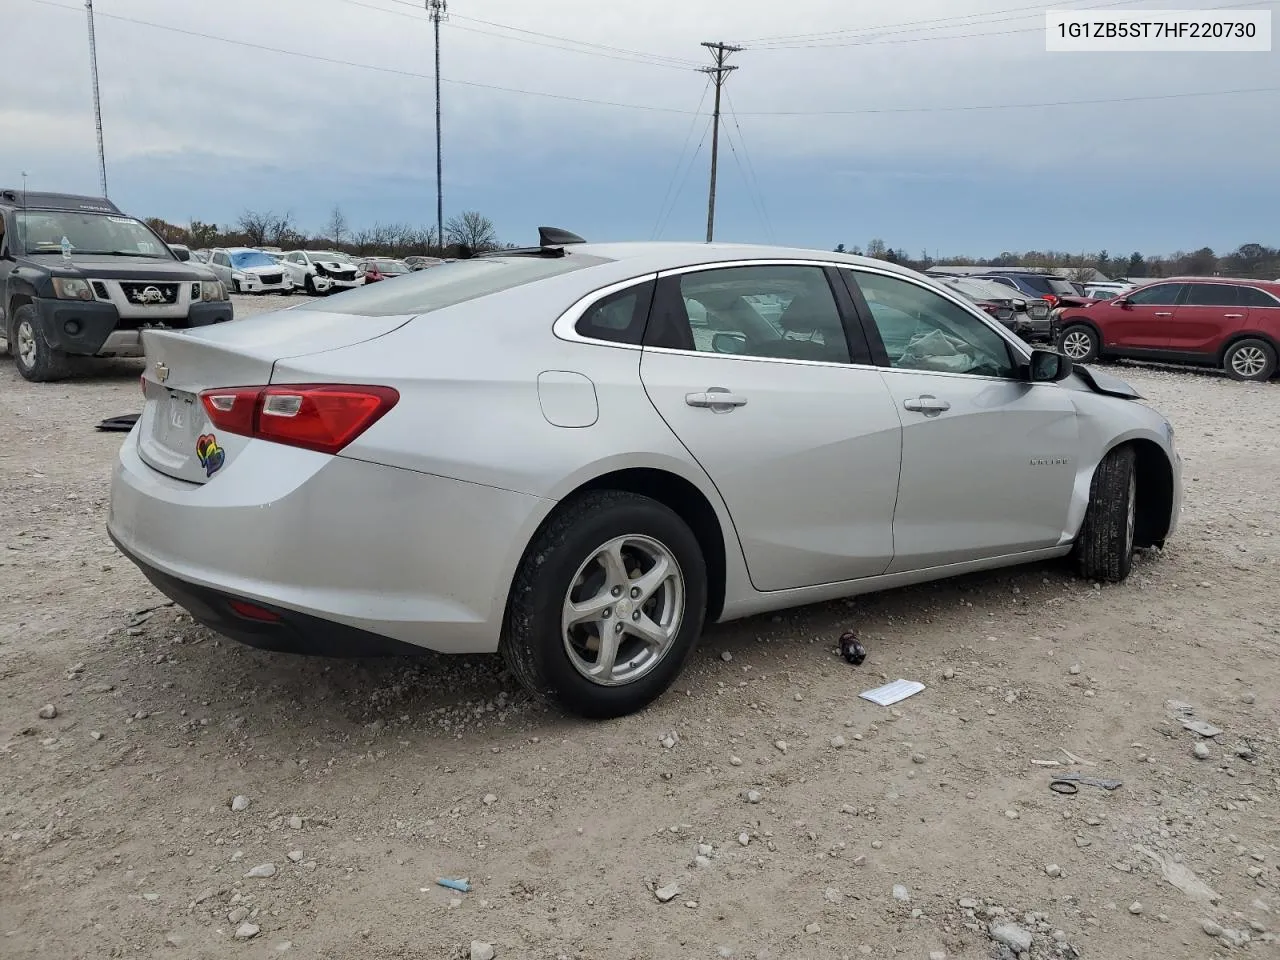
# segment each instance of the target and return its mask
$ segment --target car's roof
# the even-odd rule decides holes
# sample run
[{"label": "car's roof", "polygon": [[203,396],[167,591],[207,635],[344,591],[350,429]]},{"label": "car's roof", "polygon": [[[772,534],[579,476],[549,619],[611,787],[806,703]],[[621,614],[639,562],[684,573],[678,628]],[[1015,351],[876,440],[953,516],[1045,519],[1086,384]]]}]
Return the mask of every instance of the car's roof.
[{"label": "car's roof", "polygon": [[262,253],[263,251],[258,248],[246,247],[240,246],[242,247],[232,247],[224,248],[226,252],[230,253],[253,252],[257,252]]},{"label": "car's roof", "polygon": [[1215,283],[1236,285],[1259,286],[1270,289],[1280,287],[1280,281],[1275,281],[1241,278],[1232,278],[1216,276],[1178,276],[1162,278],[1150,278],[1144,285],[1151,285],[1156,283],[1181,282]]},{"label": "car's roof", "polygon": [[[772,245],[660,241],[656,242],[630,242],[576,243],[565,246],[566,255],[582,254],[625,264],[639,273],[689,266],[744,260],[776,259],[785,260],[815,260],[861,266],[870,266],[914,276],[914,271],[886,261],[832,251]],[[502,257],[502,251],[497,251],[491,256]]]},{"label": "car's roof", "polygon": [[50,211],[96,212],[123,216],[122,211],[108,199],[83,195],[43,192],[27,192],[19,189],[7,188],[0,188],[0,204],[29,210]]}]

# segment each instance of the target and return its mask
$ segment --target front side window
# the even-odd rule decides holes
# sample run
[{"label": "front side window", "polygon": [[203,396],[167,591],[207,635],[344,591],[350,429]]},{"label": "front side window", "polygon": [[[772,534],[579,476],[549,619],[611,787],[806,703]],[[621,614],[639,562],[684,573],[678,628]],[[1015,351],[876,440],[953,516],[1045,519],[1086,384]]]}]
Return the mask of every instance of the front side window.
[{"label": "front side window", "polygon": [[1006,341],[982,320],[955,303],[930,290],[904,279],[849,270],[846,275],[861,291],[884,345],[891,366],[904,369],[971,374],[995,377],[1012,377],[1015,373],[1013,358]]},{"label": "front side window", "polygon": [[837,303],[822,267],[794,265],[761,265],[700,270],[663,279],[652,323],[652,336],[645,338],[648,345],[745,357],[850,363],[850,350]]},{"label": "front side window", "polygon": [[1237,292],[1240,288],[1226,284],[1207,284],[1196,283],[1187,285],[1187,294],[1183,302],[1186,306],[1235,306],[1239,300]]},{"label": "front side window", "polygon": [[143,223],[130,217],[65,211],[19,211],[16,215],[16,226],[19,242],[28,254],[60,254],[62,239],[66,237],[73,255],[129,256],[172,260],[176,258],[167,245]]},{"label": "front side window", "polygon": [[1158,284],[1144,288],[1128,295],[1126,299],[1130,304],[1137,305],[1163,306],[1172,305],[1176,302],[1184,284],[1170,283],[1168,284]]},{"label": "front side window", "polygon": [[224,266],[230,266],[230,258],[225,252],[214,253],[213,260],[216,264]]}]

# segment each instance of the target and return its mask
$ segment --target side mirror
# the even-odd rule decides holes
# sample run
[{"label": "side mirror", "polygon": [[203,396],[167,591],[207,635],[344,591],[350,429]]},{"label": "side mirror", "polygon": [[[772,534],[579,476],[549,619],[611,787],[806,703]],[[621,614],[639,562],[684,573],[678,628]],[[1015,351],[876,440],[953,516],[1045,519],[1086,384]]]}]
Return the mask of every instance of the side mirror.
[{"label": "side mirror", "polygon": [[1071,375],[1073,367],[1071,360],[1062,354],[1050,350],[1034,349],[1028,365],[1028,379],[1032,382],[1059,382]]},{"label": "side mirror", "polygon": [[738,333],[731,333],[722,332],[713,334],[712,343],[713,352],[725,354],[744,354],[747,344],[746,337]]},{"label": "side mirror", "polygon": [[191,254],[189,250],[184,248],[179,248],[172,251],[178,260],[184,262],[189,262],[191,259]]},{"label": "side mirror", "polygon": [[1131,308],[1131,304],[1126,296],[1119,296],[1111,300],[1111,305],[1127,309]]}]

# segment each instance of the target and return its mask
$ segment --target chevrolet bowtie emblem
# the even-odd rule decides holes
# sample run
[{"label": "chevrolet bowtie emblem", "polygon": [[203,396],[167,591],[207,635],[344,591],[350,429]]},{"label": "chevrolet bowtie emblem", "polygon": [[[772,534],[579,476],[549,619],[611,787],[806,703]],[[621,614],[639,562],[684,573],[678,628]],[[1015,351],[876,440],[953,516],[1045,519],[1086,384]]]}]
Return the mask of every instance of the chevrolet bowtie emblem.
[{"label": "chevrolet bowtie emblem", "polygon": [[155,366],[155,374],[158,381],[164,383],[168,378],[170,370],[168,366],[162,362],[157,362]]}]

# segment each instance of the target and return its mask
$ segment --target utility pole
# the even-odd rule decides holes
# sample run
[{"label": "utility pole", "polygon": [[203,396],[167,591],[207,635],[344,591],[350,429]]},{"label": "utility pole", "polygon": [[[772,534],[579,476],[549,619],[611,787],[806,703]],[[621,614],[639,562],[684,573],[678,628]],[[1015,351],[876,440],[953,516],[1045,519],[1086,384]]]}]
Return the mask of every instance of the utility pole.
[{"label": "utility pole", "polygon": [[101,108],[94,19],[93,0],[85,0],[88,29],[88,36],[91,67],[92,88],[95,114],[95,122],[99,165],[101,192],[105,199],[108,195]]},{"label": "utility pole", "polygon": [[437,239],[442,254],[445,246],[443,227],[442,168],[441,97],[441,68],[440,25],[442,20],[447,18],[447,0],[426,0],[427,5],[434,28],[435,54],[435,110],[436,132],[436,176],[437,198]]},{"label": "utility pole", "polygon": [[703,42],[702,45],[712,52],[715,62],[713,66],[698,69],[712,76],[715,86],[712,145],[706,240],[709,244],[713,240],[717,175],[718,151],[718,139],[721,111],[721,95],[722,87],[729,74],[739,68],[726,64],[728,54],[742,51],[743,47],[730,45],[720,42]]}]

